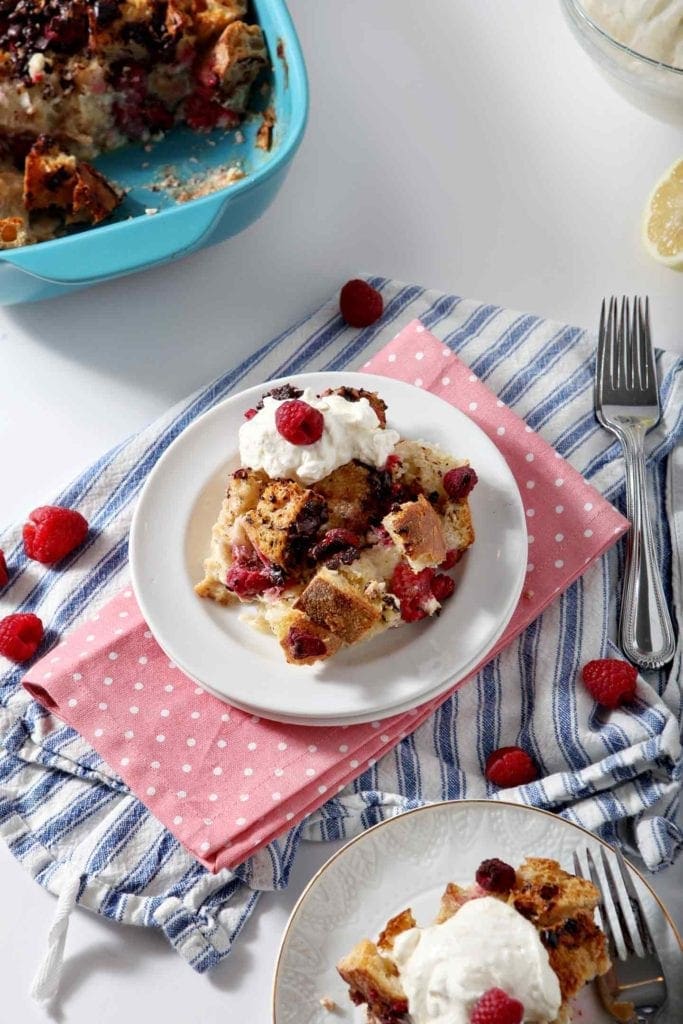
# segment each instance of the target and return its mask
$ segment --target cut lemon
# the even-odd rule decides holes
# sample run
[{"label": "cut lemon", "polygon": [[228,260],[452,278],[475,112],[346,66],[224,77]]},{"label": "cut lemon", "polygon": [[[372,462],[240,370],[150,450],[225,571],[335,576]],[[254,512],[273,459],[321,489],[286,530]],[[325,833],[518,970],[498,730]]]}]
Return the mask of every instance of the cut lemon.
[{"label": "cut lemon", "polygon": [[650,255],[659,262],[674,269],[683,270],[683,158],[674,163],[656,185],[650,196],[646,207],[643,225],[643,242]]}]

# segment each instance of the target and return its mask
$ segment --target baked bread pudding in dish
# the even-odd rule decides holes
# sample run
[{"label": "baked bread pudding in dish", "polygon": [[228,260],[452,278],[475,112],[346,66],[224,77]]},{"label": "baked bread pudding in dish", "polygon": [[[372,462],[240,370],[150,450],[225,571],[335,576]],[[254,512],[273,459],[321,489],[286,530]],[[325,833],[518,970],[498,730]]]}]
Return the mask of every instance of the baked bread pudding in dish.
[{"label": "baked bread pudding in dish", "polygon": [[199,595],[222,604],[241,602],[256,607],[252,624],[275,635],[288,662],[302,666],[325,660],[342,648],[366,640],[387,629],[437,615],[456,587],[449,573],[475,539],[468,497],[478,478],[469,464],[421,441],[403,438],[387,425],[386,405],[376,393],[344,386],[321,395],[286,384],[265,394],[255,409],[248,409],[239,432],[240,467],[231,476],[212,536],[203,580],[194,588]]},{"label": "baked bread pudding in dish", "polygon": [[269,60],[260,26],[246,23],[247,0],[0,0],[0,141],[4,163],[0,173],[0,249],[51,238],[60,226],[77,222],[98,223],[116,208],[122,197],[85,161],[128,142],[145,140],[181,122],[196,130],[237,127],[244,115],[253,81]]},{"label": "baked bread pudding in dish", "polygon": [[476,873],[476,882],[467,888],[448,883],[435,920],[431,925],[419,927],[409,909],[390,919],[376,942],[362,940],[336,965],[355,1005],[366,1005],[368,1024],[490,1024],[499,1020],[512,1024],[567,1024],[572,1018],[570,1002],[587,983],[610,970],[606,939],[593,917],[600,895],[592,883],[565,872],[555,860],[529,857],[517,869],[497,859],[483,861]]}]

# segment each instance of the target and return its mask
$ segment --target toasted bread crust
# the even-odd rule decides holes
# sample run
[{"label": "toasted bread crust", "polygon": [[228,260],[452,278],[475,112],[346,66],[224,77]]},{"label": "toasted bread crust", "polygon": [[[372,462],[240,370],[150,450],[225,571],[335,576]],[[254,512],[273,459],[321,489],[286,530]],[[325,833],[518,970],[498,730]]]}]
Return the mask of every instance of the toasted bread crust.
[{"label": "toasted bread crust", "polygon": [[379,521],[382,492],[382,479],[377,471],[358,461],[354,460],[341,466],[313,485],[313,489],[325,499],[328,511],[328,528],[342,528],[364,534],[370,524]]},{"label": "toasted bread crust", "polygon": [[312,490],[305,488],[293,481],[275,480],[266,485],[255,507],[244,515],[244,529],[253,545],[267,561],[284,569],[293,568],[302,548],[311,543],[327,514],[326,506],[323,498]]},{"label": "toasted bread crust", "polygon": [[382,622],[381,600],[371,600],[365,596],[363,582],[355,582],[352,576],[340,570],[332,570],[324,566],[313,576],[294,606],[308,615],[312,621],[328,629],[344,642],[350,644],[358,642]]},{"label": "toasted bread crust", "polygon": [[381,522],[396,545],[403,553],[411,568],[416,572],[428,567],[436,567],[444,561],[448,549],[446,544],[441,518],[424,496],[420,495],[417,500],[402,504],[397,511],[388,514]]},{"label": "toasted bread crust", "polygon": [[[268,616],[267,620],[281,646],[288,664],[310,665],[327,659],[339,650],[341,642],[330,630],[314,622],[302,611],[290,606],[279,614]],[[325,649],[312,655],[307,654],[305,650],[300,648],[300,634],[318,639],[324,644]],[[299,638],[299,643],[297,643],[297,633]]]}]

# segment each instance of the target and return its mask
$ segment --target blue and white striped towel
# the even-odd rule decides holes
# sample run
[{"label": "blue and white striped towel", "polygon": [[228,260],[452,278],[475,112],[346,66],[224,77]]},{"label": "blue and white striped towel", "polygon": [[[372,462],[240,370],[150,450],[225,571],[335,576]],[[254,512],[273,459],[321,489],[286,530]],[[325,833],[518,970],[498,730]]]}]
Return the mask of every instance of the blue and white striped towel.
[{"label": "blue and white striped towel", "polygon": [[[680,723],[683,709],[680,648],[669,670],[651,674],[635,705],[605,716],[573,681],[583,660],[617,651],[609,637],[615,637],[619,584],[623,571],[623,545],[617,545],[502,654],[445,703],[431,719],[308,820],[236,870],[211,875],[181,848],[83,739],[32,701],[20,687],[22,668],[7,668],[0,680],[0,830],[11,850],[39,883],[55,894],[72,886],[77,866],[79,904],[116,921],[159,928],[196,971],[205,971],[226,956],[262,890],[285,887],[300,838],[337,840],[423,801],[494,795],[482,777],[484,732],[500,745],[521,742],[544,768],[544,779],[521,792],[505,791],[505,799],[532,800],[640,853],[652,870],[671,863],[683,840],[675,821],[681,769]],[[134,502],[153,464],[184,427],[230,393],[275,377],[308,370],[357,368],[416,316],[473,368],[483,380],[615,504],[623,506],[623,466],[618,445],[596,424],[591,407],[595,338],[575,328],[382,279],[372,279],[385,295],[385,315],[379,323],[359,332],[342,324],[334,300],[100,459],[53,500],[81,510],[93,526],[87,547],[72,558],[69,572],[44,571],[23,558],[18,525],[3,532],[0,541],[15,571],[0,601],[2,615],[18,609],[35,610],[49,627],[53,641],[110,598],[126,581],[128,531]],[[649,494],[668,598],[680,620],[683,534],[683,452],[675,449],[683,431],[683,360],[658,353],[664,417],[648,436]]]}]

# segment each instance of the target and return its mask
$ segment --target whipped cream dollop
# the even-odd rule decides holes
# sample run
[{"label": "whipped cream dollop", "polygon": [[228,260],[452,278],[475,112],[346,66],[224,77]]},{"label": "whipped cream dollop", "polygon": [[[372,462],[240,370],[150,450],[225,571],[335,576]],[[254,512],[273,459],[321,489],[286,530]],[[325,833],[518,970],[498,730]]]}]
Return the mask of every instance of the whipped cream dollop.
[{"label": "whipped cream dollop", "polygon": [[683,68],[683,0],[581,0],[581,4],[590,18],[613,38],[636,52],[674,67]]},{"label": "whipped cream dollop", "polygon": [[524,1005],[524,1023],[544,1024],[555,1019],[561,1004],[560,987],[536,928],[512,907],[491,896],[469,900],[455,915],[443,923],[423,928],[414,928],[398,935],[394,941],[393,958],[399,968],[402,985],[408,999],[410,1017],[414,1024],[468,1024],[473,1006],[486,990],[497,986]]},{"label": "whipped cream dollop", "polygon": [[275,419],[276,410],[283,403],[269,396],[263,399],[263,408],[239,428],[239,452],[242,466],[265,471],[272,478],[293,479],[307,485],[318,481],[354,458],[378,469],[383,467],[399,439],[399,434],[394,430],[381,427],[377,416],[366,398],[351,402],[334,393],[320,398],[312,389],[305,389],[299,400],[307,403],[322,413],[324,421],[323,433],[318,441],[309,445],[295,445],[286,440],[277,429]]}]

